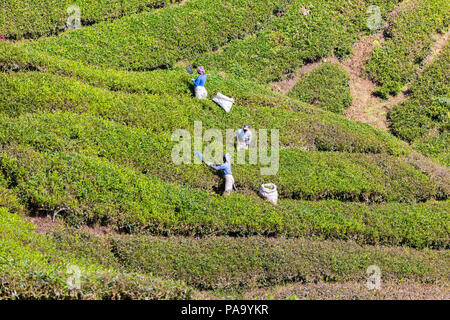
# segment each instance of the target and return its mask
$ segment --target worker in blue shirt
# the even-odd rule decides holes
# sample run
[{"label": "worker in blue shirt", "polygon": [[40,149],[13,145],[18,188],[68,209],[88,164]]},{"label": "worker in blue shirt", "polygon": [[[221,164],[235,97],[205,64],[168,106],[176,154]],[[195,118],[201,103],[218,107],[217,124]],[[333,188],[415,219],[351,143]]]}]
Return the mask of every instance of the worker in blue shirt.
[{"label": "worker in blue shirt", "polygon": [[223,173],[225,181],[224,195],[227,196],[232,192],[233,188],[235,188],[234,183],[234,178],[232,174],[231,168],[231,164],[228,158],[230,157],[226,154],[224,154],[223,157],[223,164],[218,165],[210,164],[205,162],[208,166],[216,170],[220,170]]},{"label": "worker in blue shirt", "polygon": [[207,79],[204,68],[200,66],[196,69],[199,75],[193,82],[195,91],[195,96],[199,99],[206,99],[207,97],[207,92],[205,88],[205,84]]}]

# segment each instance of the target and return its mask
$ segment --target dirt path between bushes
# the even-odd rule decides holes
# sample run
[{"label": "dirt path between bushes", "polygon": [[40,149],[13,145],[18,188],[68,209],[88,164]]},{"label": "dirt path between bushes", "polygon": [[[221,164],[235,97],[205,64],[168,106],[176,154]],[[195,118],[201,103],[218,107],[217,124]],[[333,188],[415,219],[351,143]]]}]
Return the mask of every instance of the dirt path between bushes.
[{"label": "dirt path between bushes", "polygon": [[[387,131],[389,127],[389,122],[387,118],[387,114],[390,109],[396,105],[400,104],[408,98],[409,88],[407,84],[397,96],[392,96],[386,101],[372,95],[377,85],[369,79],[365,70],[365,66],[375,48],[384,42],[383,32],[379,31],[376,35],[365,37],[358,42],[353,47],[353,57],[340,63],[348,72],[350,79],[350,90],[353,98],[353,102],[351,106],[345,110],[344,114],[347,118],[358,121],[367,123],[379,129]],[[444,34],[438,34],[433,36],[436,40],[431,49],[431,54],[427,56],[422,67],[417,70],[416,75],[416,79],[423,71],[426,66],[435,60],[443,50],[447,43],[450,33],[450,29]]]},{"label": "dirt path between bushes", "polygon": [[[27,216],[27,220],[31,222],[36,226],[35,231],[36,233],[43,234],[48,233],[58,228],[63,228],[65,224],[61,219],[57,219],[53,220],[50,216],[44,217],[33,217]],[[99,236],[103,236],[115,234],[120,234],[114,230],[110,227],[104,226],[91,226],[83,225],[79,228],[84,231]]]},{"label": "dirt path between bushes", "polygon": [[[358,41],[353,45],[351,57],[345,60],[340,61],[335,57],[324,58],[319,61],[307,64],[303,66],[287,79],[271,84],[272,89],[285,94],[289,92],[302,77],[324,63],[329,62],[338,64],[346,70],[349,76],[350,93],[353,98],[353,102],[351,106],[344,111],[344,116],[350,119],[370,124],[372,126],[382,130],[387,131],[389,127],[387,116],[388,111],[394,106],[403,102],[407,99],[409,89],[406,85],[398,95],[385,100],[375,97],[373,93],[377,86],[375,83],[370,80],[365,70],[365,65],[370,58],[374,49],[384,43],[383,29],[373,35],[365,36]],[[441,53],[448,42],[450,31],[449,29],[446,33],[434,35],[435,42],[431,49],[431,54],[427,56],[422,67],[417,70],[416,77],[420,75],[423,71],[425,66],[431,63]]]}]

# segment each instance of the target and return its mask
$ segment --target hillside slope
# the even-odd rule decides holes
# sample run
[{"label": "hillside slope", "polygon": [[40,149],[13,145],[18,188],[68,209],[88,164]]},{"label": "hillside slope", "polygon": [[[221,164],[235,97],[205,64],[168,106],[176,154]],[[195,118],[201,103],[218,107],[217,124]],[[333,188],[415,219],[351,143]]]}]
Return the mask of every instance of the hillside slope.
[{"label": "hillside slope", "polygon": [[[401,1],[261,0],[208,1],[204,0],[95,2],[81,1],[83,29],[64,30],[65,2],[47,11],[41,2],[31,1],[9,1],[7,8],[18,17],[8,22],[0,15],[0,32],[7,32],[7,41],[0,41],[0,259],[0,298],[113,299],[171,299],[264,296],[261,291],[280,298],[311,285],[315,297],[330,297],[320,291],[325,286],[348,297],[348,287],[365,282],[367,266],[378,265],[390,287],[400,284],[425,291],[448,283],[450,174],[447,161],[448,115],[448,46],[418,75],[413,75],[416,65],[404,69],[400,85],[415,78],[407,100],[390,111],[391,132],[380,130],[368,124],[349,119],[341,114],[354,98],[348,84],[348,69],[326,64],[304,77],[299,77],[292,93],[274,91],[273,81],[281,81],[301,67],[328,57],[338,57],[337,64],[345,65],[351,58],[356,42],[376,33],[366,27],[371,5],[377,5],[394,37],[407,31],[412,15]],[[203,132],[216,128],[224,138],[248,122],[255,135],[262,129],[279,130],[279,148],[274,144],[265,152],[280,166],[274,175],[261,175],[261,169],[274,163],[238,164],[238,153],[224,145],[217,154],[227,151],[232,157],[237,191],[228,197],[222,197],[223,177],[202,164],[175,164],[172,158],[176,144],[172,134],[182,128],[192,136],[200,122]],[[226,113],[209,99],[201,101],[193,97],[193,86],[184,66],[201,64],[207,69],[209,98],[220,92],[236,99],[231,112]],[[384,58],[398,61],[393,40],[386,40],[358,67],[393,94],[390,80],[376,80],[376,75],[391,76],[379,68]],[[439,26],[446,26],[448,15],[432,1],[414,0],[427,9],[417,11],[427,28],[414,30],[423,36],[421,52],[429,48],[428,36]],[[67,266],[78,265],[83,273],[83,290],[69,290],[65,284]],[[275,206],[257,196],[261,183],[275,182],[280,196]],[[380,298],[403,297],[399,290],[375,296]],[[195,141],[188,141],[189,157],[194,159]],[[368,298],[367,290],[357,290],[353,297]],[[20,7],[35,8],[26,16]],[[43,13],[33,26],[27,22]],[[434,18],[429,20],[425,14],[431,10]],[[253,148],[244,155],[248,161]]]}]

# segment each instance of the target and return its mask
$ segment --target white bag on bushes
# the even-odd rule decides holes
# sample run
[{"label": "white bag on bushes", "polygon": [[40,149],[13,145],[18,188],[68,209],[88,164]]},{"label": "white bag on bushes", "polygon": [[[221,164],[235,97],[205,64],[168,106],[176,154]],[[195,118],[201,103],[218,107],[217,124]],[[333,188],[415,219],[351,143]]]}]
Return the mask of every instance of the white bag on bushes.
[{"label": "white bag on bushes", "polygon": [[228,113],[231,109],[231,108],[234,103],[234,99],[226,96],[222,94],[219,92],[212,100],[225,110]]},{"label": "white bag on bushes", "polygon": [[277,203],[278,197],[278,193],[276,185],[272,183],[267,183],[269,184],[262,184],[259,191],[259,195],[263,198],[271,202],[276,205]]}]

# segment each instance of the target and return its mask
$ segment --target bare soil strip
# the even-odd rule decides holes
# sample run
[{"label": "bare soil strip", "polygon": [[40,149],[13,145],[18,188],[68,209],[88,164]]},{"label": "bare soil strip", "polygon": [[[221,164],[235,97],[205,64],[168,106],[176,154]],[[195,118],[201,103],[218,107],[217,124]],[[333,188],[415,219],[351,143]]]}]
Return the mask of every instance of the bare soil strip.
[{"label": "bare soil strip", "polygon": [[[51,232],[53,230],[64,227],[64,222],[60,219],[56,219],[54,220],[49,216],[45,217],[27,217],[27,220],[31,222],[36,225],[35,232],[39,234],[43,234]],[[82,225],[81,230],[85,231],[92,234],[99,236],[105,236],[115,234],[119,234],[110,227],[104,226],[92,226]]]},{"label": "bare soil strip", "polygon": [[342,283],[318,283],[304,284],[298,283],[266,289],[255,289],[244,294],[244,299],[279,299],[296,298],[300,300],[322,299],[333,300],[353,300],[357,299],[368,300],[429,300],[433,299],[444,300],[450,299],[450,293],[448,284],[427,284],[412,282],[384,282],[381,278],[381,285],[379,290],[369,290],[365,283],[352,282]]}]

